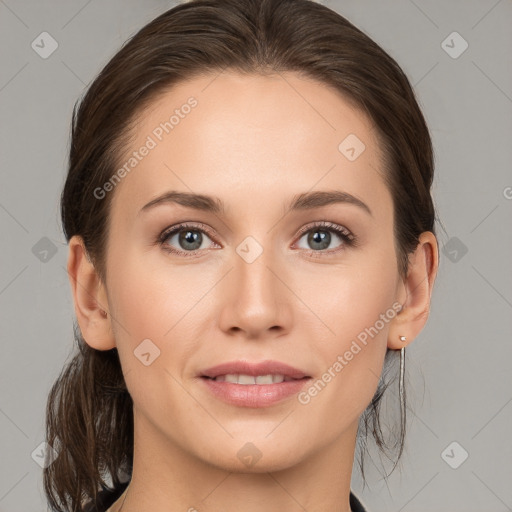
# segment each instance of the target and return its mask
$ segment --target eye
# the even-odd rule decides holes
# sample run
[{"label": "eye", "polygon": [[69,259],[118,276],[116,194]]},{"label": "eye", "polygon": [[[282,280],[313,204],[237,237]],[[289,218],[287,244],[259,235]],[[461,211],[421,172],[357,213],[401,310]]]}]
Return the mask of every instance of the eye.
[{"label": "eye", "polygon": [[[299,235],[301,237],[299,241],[307,235],[306,242],[313,248],[303,247],[298,248],[305,249],[311,256],[318,256],[335,253],[348,247],[356,246],[357,242],[356,237],[345,227],[325,221],[317,222],[300,230]],[[209,234],[209,228],[202,224],[198,225],[196,224],[182,223],[162,232],[158,239],[159,244],[168,252],[182,256],[189,257],[196,257],[200,251],[208,248],[207,239],[211,240],[212,238]],[[332,250],[325,251],[331,244],[333,240],[332,233],[342,242]]]},{"label": "eye", "polygon": [[[306,250],[310,255],[319,256],[323,253],[331,254],[336,253],[343,249],[347,246],[351,247],[356,245],[356,237],[346,228],[342,226],[325,221],[313,223],[313,226],[307,226],[300,231],[301,238],[299,241],[306,237],[306,243],[309,247],[298,247]],[[333,241],[332,232],[342,242],[332,250],[324,251],[329,247]]]},{"label": "eye", "polygon": [[[198,251],[206,248],[203,244],[205,239],[210,239],[207,228],[203,225],[199,226],[191,224],[187,224],[183,223],[164,231],[159,237],[159,242],[166,251],[188,257],[195,256]],[[172,245],[173,243],[178,245],[178,248]]]}]

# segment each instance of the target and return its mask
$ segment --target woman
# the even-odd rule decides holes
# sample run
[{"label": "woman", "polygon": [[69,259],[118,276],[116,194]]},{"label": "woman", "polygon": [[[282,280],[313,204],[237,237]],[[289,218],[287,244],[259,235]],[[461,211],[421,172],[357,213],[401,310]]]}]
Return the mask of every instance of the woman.
[{"label": "woman", "polygon": [[193,0],[165,12],[140,30],[103,69],[74,111],[69,169],[61,200],[63,227],[69,246],[68,269],[77,320],[75,332],[79,351],[52,388],[47,406],[47,440],[60,454],[44,471],[45,492],[53,510],[128,512],[183,510],[310,511],[365,511],[350,487],[356,443],[364,449],[369,433],[385,453],[393,441],[384,438],[379,421],[379,406],[392,366],[400,399],[397,463],[402,452],[405,430],[404,350],[425,325],[438,264],[432,197],[433,153],[428,129],[408,80],[394,60],[363,33],[334,11],[308,0]]}]

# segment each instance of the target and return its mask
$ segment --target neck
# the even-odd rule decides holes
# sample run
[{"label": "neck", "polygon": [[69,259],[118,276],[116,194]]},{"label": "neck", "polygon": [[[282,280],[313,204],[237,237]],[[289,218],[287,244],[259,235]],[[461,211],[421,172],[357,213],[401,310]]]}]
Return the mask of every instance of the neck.
[{"label": "neck", "polygon": [[336,510],[340,512],[351,512],[349,503],[350,487],[357,429],[356,423],[339,438],[292,466],[283,468],[275,468],[269,463],[257,472],[238,472],[208,463],[160,435],[148,422],[139,417],[134,423],[134,454],[132,478],[128,487],[108,512],[168,512],[173,509],[194,512],[206,509],[228,512],[239,512],[241,502],[245,512],[275,511],[283,512]]}]

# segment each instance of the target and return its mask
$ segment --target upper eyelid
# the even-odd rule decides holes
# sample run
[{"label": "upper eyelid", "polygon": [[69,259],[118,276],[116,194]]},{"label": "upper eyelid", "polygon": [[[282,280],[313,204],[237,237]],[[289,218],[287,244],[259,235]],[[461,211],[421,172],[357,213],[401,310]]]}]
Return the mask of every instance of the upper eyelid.
[{"label": "upper eyelid", "polygon": [[195,229],[200,231],[204,231],[206,234],[210,234],[210,229],[205,224],[192,222],[184,222],[164,229],[161,234],[162,237],[167,236],[174,232],[178,232],[185,229]]},{"label": "upper eyelid", "polygon": [[327,230],[336,231],[334,232],[341,231],[348,236],[354,236],[352,232],[347,228],[345,226],[327,221],[312,221],[314,222],[301,228],[297,234],[298,237],[309,231],[313,229],[324,228]]}]

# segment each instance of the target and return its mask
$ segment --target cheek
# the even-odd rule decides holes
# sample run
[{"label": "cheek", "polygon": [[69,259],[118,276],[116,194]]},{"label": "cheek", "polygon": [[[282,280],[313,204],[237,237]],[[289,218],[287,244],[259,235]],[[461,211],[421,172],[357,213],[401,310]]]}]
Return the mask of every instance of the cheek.
[{"label": "cheek", "polygon": [[[201,318],[215,317],[225,304],[226,285],[232,291],[234,277],[227,275],[224,283],[218,282],[227,270],[219,261],[205,259],[187,264],[177,263],[158,249],[153,248],[148,252],[129,250],[120,255],[111,251],[109,288],[111,288],[115,317],[124,328],[116,331],[123,337],[129,336],[135,345],[147,338],[152,339],[161,347],[176,333],[191,328],[191,320],[200,321],[197,317],[199,310]],[[373,246],[355,251],[340,263],[327,262],[327,257],[323,263],[297,258],[292,265],[284,263],[279,272],[287,286],[282,289],[277,285],[276,292],[293,310],[296,326],[287,326],[292,330],[297,327],[315,329],[314,339],[321,341],[320,346],[337,349],[376,323],[381,314],[392,306],[396,284],[396,276],[390,269],[396,269],[394,247],[383,238]],[[314,350],[318,351],[319,344],[315,343]],[[117,247],[127,245],[118,242]]]},{"label": "cheek", "polygon": [[125,327],[119,334],[124,337],[128,332],[134,343],[145,338],[162,340],[173,328],[201,298],[207,289],[209,280],[204,278],[204,271],[189,270],[183,266],[175,265],[168,261],[163,254],[158,255],[152,250],[152,255],[138,252],[127,253],[113,265],[110,278],[113,304],[119,322]]},{"label": "cheek", "polygon": [[[392,306],[395,300],[397,282],[396,263],[393,246],[387,248],[377,248],[356,253],[342,265],[321,265],[315,268],[309,263],[303,265],[301,269],[293,273],[294,282],[292,286],[305,301],[318,318],[320,327],[317,331],[326,343],[321,346],[332,346],[338,348],[375,324],[386,311],[392,319],[394,312]],[[379,321],[377,328],[387,332],[389,321],[383,326]]]},{"label": "cheek", "polygon": [[375,393],[387,348],[387,340],[390,323],[395,317],[398,306],[395,300],[397,277],[393,246],[362,254],[355,266],[348,268],[332,268],[328,276],[317,273],[302,292],[308,299],[308,304],[322,321],[321,328],[315,330],[315,343],[309,347],[310,352],[317,360],[320,373],[316,378],[322,381],[303,397],[304,404],[309,400],[317,402],[313,407],[333,407],[331,414],[336,417],[336,421],[345,421],[347,414],[354,419],[364,410]]},{"label": "cheek", "polygon": [[[147,415],[156,411],[165,416],[177,408],[183,399],[177,380],[181,379],[182,366],[193,348],[193,342],[201,337],[189,329],[192,321],[194,326],[201,320],[196,317],[195,308],[207,289],[212,285],[199,278],[197,270],[185,272],[182,267],[171,265],[162,255],[156,263],[151,256],[135,252],[126,254],[110,267],[109,281],[114,317],[115,336],[127,386],[137,407],[145,410]],[[113,251],[112,262],[116,258]]]}]

